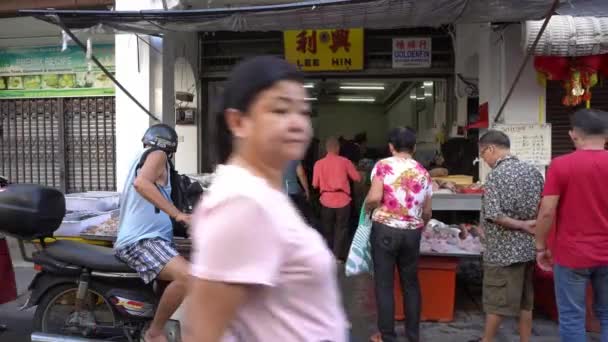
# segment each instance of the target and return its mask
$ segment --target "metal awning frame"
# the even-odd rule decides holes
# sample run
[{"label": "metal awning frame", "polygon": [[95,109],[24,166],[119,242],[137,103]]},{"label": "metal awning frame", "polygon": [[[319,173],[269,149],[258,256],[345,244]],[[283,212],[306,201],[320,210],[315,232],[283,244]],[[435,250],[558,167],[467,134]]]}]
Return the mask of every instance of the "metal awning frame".
[{"label": "metal awning frame", "polygon": [[[142,20],[152,24],[162,31],[166,30],[160,23],[174,19],[200,16],[202,13],[210,18],[216,17],[220,18],[237,13],[256,13],[277,10],[290,10],[306,8],[314,9],[318,6],[323,6],[347,4],[362,4],[374,2],[372,0],[318,0],[293,3],[263,6],[253,6],[234,8],[204,9],[198,10],[173,10],[169,11],[163,10],[125,11],[120,12],[110,11],[94,11],[46,10],[24,10],[19,13],[23,15],[31,16],[47,21],[61,27],[68,36],[86,53],[88,48],[74,33],[62,18],[76,17],[81,18],[93,17],[99,19],[106,18],[112,22],[119,22],[123,20]],[[498,122],[531,56],[533,51],[545,30],[551,17],[558,7],[560,0],[554,0],[546,16],[545,20],[531,48],[527,51],[516,76],[493,122]],[[159,121],[159,118],[154,115],[137,100],[102,64],[93,54],[91,59],[112,81],[122,91],[141,109],[152,119]],[[131,32],[150,34],[150,32],[139,30],[133,26]],[[121,25],[123,32],[127,26]]]}]

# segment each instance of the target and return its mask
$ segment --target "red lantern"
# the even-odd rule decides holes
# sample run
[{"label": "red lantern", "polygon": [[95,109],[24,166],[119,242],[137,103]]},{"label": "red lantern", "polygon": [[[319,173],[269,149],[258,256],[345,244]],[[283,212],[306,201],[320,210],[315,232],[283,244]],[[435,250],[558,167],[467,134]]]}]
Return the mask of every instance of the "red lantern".
[{"label": "red lantern", "polygon": [[546,75],[548,80],[567,80],[569,77],[569,72],[570,66],[568,57],[542,56],[535,56],[534,62],[534,66],[536,70]]}]

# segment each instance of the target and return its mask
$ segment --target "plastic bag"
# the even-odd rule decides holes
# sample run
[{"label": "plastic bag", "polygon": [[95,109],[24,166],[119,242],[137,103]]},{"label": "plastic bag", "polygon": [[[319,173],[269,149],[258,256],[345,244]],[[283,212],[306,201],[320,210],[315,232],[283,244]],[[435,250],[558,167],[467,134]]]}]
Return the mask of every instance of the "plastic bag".
[{"label": "plastic bag", "polygon": [[371,244],[370,239],[372,224],[371,215],[368,215],[365,210],[365,205],[363,205],[360,214],[359,223],[350,248],[345,266],[345,272],[346,276],[353,276],[365,273],[369,273],[373,275],[373,265],[371,253]]}]

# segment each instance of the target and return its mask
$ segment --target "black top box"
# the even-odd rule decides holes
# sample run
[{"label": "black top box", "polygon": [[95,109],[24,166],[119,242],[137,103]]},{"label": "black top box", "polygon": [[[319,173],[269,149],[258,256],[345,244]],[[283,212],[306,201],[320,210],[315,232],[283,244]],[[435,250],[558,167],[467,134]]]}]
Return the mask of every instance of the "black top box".
[{"label": "black top box", "polygon": [[29,184],[14,184],[0,189],[0,232],[14,236],[20,239],[32,239],[48,237],[52,237],[54,231],[59,228],[66,213],[65,200],[63,193],[56,189],[39,185]]}]

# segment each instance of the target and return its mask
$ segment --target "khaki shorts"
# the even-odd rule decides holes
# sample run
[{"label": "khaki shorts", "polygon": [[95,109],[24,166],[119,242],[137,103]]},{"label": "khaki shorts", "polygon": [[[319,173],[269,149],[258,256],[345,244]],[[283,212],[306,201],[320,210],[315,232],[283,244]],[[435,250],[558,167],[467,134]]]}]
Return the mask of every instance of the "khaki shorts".
[{"label": "khaki shorts", "polygon": [[483,291],[483,306],[486,314],[493,314],[514,317],[519,316],[521,311],[532,311],[534,303],[533,276],[534,276],[534,262],[512,264],[508,266],[484,266]]}]

